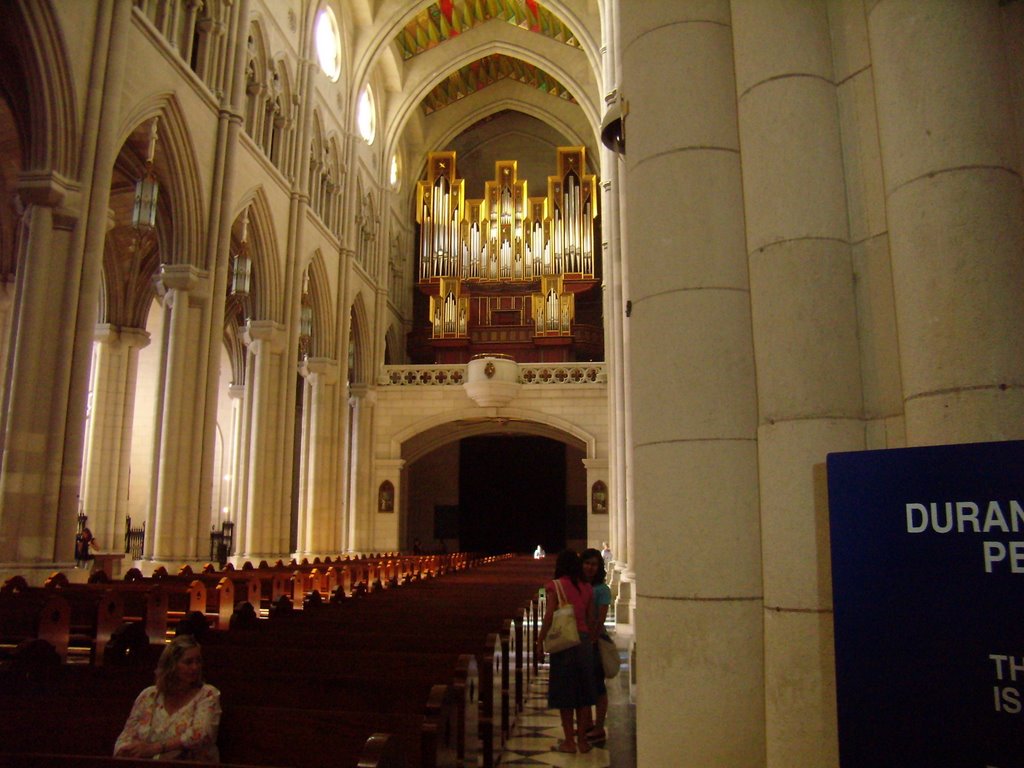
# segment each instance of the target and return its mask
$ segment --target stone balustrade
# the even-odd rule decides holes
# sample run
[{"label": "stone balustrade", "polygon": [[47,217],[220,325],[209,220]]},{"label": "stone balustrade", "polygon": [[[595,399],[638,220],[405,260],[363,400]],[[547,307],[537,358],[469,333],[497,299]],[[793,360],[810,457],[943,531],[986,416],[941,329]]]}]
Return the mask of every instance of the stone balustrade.
[{"label": "stone balustrade", "polygon": [[[591,363],[531,363],[518,365],[518,384],[529,385],[596,384],[603,385],[607,383],[607,374],[605,362]],[[462,385],[467,380],[467,365],[384,365],[378,380],[378,386],[439,386]]]}]

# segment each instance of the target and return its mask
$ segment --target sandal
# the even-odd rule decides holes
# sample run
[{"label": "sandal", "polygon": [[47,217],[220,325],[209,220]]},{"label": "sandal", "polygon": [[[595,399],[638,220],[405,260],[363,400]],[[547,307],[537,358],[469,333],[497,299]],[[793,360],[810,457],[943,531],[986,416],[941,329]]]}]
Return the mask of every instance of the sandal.
[{"label": "sandal", "polygon": [[585,739],[580,743],[579,750],[580,753],[587,753],[593,749],[592,745]]},{"label": "sandal", "polygon": [[575,743],[567,741],[561,741],[556,745],[551,745],[551,751],[555,752],[568,753],[573,754],[577,752],[577,748]]},{"label": "sandal", "polygon": [[602,728],[598,729],[594,728],[587,732],[586,736],[588,741],[594,742],[605,741],[606,739],[606,731]]}]

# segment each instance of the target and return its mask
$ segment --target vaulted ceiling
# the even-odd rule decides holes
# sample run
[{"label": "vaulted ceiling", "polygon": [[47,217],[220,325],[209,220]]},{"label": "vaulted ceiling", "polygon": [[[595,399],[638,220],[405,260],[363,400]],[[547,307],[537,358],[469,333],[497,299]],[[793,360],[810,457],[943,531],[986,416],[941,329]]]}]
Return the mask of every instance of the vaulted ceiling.
[{"label": "vaulted ceiling", "polygon": [[[578,49],[580,44],[572,30],[557,16],[534,0],[442,0],[423,9],[413,20],[409,21],[395,39],[403,59],[408,60],[446,42],[472,28],[492,20],[498,20]],[[495,53],[483,57],[453,71],[422,100],[424,114],[429,114],[505,78],[511,78],[547,94],[575,102],[571,92],[556,78],[542,68],[505,54]]]},{"label": "vaulted ceiling", "polygon": [[546,157],[559,145],[585,145],[591,165],[597,160],[597,136],[604,105],[601,84],[601,22],[597,0],[440,0],[411,7],[407,0],[382,0],[369,13],[373,26],[385,33],[370,56],[394,73],[385,122],[392,140],[404,145],[414,175],[430,150],[457,149],[462,157],[474,150],[481,173],[485,173],[491,151],[509,159],[515,151]]}]

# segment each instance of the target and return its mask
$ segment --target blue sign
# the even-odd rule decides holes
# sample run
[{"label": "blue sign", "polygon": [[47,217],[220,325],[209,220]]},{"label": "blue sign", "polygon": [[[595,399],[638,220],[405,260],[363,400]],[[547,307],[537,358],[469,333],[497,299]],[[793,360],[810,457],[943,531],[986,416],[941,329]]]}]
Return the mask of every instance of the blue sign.
[{"label": "blue sign", "polygon": [[842,768],[1024,768],[1024,441],[829,454],[827,461],[830,517],[840,759]]}]

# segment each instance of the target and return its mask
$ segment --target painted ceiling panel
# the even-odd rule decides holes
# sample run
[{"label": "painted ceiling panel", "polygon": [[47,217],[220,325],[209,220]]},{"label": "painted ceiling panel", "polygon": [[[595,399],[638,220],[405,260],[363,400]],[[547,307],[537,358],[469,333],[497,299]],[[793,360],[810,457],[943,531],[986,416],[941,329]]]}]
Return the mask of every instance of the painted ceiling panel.
[{"label": "painted ceiling panel", "polygon": [[494,54],[475,61],[470,64],[450,73],[447,78],[428,93],[422,103],[424,113],[428,115],[502,79],[512,79],[575,104],[576,102],[571,93],[557,80],[536,66],[502,54]]},{"label": "painted ceiling panel", "polygon": [[576,48],[581,47],[572,31],[555,15],[534,0],[441,0],[430,5],[409,22],[397,36],[396,42],[405,61],[434,47],[470,28],[493,19],[497,19],[545,36]]}]

